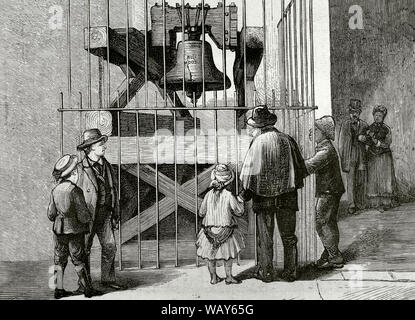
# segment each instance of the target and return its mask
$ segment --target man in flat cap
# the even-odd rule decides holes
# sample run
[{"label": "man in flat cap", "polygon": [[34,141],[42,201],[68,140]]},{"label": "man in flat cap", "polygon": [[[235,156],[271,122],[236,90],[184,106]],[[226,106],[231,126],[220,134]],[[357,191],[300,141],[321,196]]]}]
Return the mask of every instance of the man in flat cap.
[{"label": "man in flat cap", "polygon": [[252,201],[257,223],[257,233],[258,267],[256,276],[265,282],[273,282],[273,249],[274,221],[276,217],[284,249],[284,270],[281,276],[282,279],[290,282],[296,280],[297,274],[297,238],[295,233],[296,227],[296,213],[298,209],[298,197],[297,190],[305,185],[303,180],[306,175],[306,170],[304,160],[294,139],[276,129],[277,116],[271,113],[266,106],[259,106],[253,110],[252,116],[248,121],[248,127],[254,138],[246,155],[240,176],[243,190],[238,196],[244,201]]},{"label": "man in flat cap", "polygon": [[[113,231],[116,229],[119,222],[119,205],[114,173],[110,163],[105,158],[106,144],[108,137],[101,134],[100,129],[88,129],[83,134],[83,141],[76,149],[85,153],[85,158],[78,165],[79,176],[78,185],[83,191],[88,208],[91,213],[92,220],[89,233],[86,238],[86,250],[89,255],[95,235],[97,235],[102,248],[101,257],[101,284],[114,290],[123,288],[116,283],[115,274],[115,258],[117,249]],[[87,267],[90,268],[89,262]]]},{"label": "man in flat cap", "polygon": [[365,201],[367,173],[367,167],[366,148],[364,142],[365,136],[368,128],[368,124],[360,118],[362,110],[362,102],[356,99],[352,99],[348,107],[349,111],[349,118],[342,123],[339,132],[339,139],[338,143],[342,169],[347,175],[347,191],[348,207],[349,213],[354,214],[358,211],[365,208]]}]

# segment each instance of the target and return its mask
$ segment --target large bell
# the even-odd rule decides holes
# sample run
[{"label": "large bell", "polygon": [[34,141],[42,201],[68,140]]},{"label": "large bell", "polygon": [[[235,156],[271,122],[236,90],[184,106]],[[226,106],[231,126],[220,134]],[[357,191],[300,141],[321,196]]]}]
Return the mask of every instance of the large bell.
[{"label": "large bell", "polygon": [[[196,99],[200,98],[203,91],[203,86],[202,41],[198,40],[194,41],[188,40],[183,42],[179,42],[177,52],[177,59],[175,67],[166,74],[166,78],[167,88],[177,91],[183,91],[183,75],[185,78],[185,86],[187,96],[193,99],[194,95]],[[205,67],[204,80],[205,78],[205,91],[218,91],[231,88],[231,80],[226,76],[226,80],[224,84],[223,73],[218,70],[214,64],[211,45],[207,42],[205,42],[205,57],[204,61]],[[160,82],[162,89],[164,86],[164,76]]]}]

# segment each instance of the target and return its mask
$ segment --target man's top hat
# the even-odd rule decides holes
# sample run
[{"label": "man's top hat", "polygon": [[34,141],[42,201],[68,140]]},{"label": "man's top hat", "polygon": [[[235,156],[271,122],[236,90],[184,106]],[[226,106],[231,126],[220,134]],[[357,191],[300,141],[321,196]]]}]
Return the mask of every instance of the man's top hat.
[{"label": "man's top hat", "polygon": [[351,99],[348,108],[349,106],[349,111],[356,111],[361,113],[362,111],[362,101],[357,99]]},{"label": "man's top hat", "polygon": [[274,125],[277,121],[277,116],[269,111],[267,106],[258,106],[253,110],[252,117],[248,119],[247,123],[251,126],[257,128],[263,128],[267,126]]},{"label": "man's top hat", "polygon": [[74,170],[78,163],[78,157],[75,155],[64,155],[64,156],[60,158],[57,162],[54,167],[54,175],[58,178],[62,178],[67,176]]},{"label": "man's top hat", "polygon": [[105,141],[105,143],[108,139],[108,136],[104,135],[101,134],[100,130],[95,128],[96,129],[89,129],[83,132],[83,142],[79,145],[77,147],[78,150],[81,151],[85,149],[85,148],[94,144],[101,141]]}]

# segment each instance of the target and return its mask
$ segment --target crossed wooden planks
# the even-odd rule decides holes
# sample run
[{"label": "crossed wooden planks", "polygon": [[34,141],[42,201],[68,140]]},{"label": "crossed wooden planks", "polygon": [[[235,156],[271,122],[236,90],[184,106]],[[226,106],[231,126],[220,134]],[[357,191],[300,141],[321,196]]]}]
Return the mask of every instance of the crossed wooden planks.
[{"label": "crossed wooden planks", "polygon": [[[166,197],[159,201],[159,222],[171,214],[175,212],[176,208],[175,203],[175,182],[160,172],[158,174],[158,182],[159,192],[163,193]],[[195,214],[197,213],[203,199],[198,196],[198,203],[196,209],[195,188],[195,178],[181,185],[177,185],[177,199],[178,205]],[[156,210],[156,205],[154,205],[140,213],[140,231],[143,232],[152,227],[156,222],[155,216]],[[122,243],[126,242],[138,234],[138,218],[137,215],[122,225]],[[140,179],[152,186],[156,188],[156,170],[147,165],[140,166]],[[208,189],[211,181],[210,178],[214,166],[212,166],[198,175],[198,194],[200,195]],[[137,177],[137,165],[123,165],[122,169]],[[245,233],[249,224],[243,219],[238,219],[239,226]],[[136,201],[136,198],[131,201]]]}]

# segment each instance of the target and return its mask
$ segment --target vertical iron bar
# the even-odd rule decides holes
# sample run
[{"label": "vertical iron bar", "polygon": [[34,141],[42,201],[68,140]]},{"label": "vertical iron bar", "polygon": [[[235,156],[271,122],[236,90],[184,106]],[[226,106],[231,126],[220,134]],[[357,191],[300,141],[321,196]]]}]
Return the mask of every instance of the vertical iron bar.
[{"label": "vertical iron bar", "polygon": [[[307,110],[303,110],[303,153],[305,158],[309,158],[308,157],[306,153],[307,144],[307,134],[308,124],[306,120],[306,115],[308,111]],[[304,216],[307,217],[308,213],[307,203],[307,199],[306,196],[307,192],[306,188],[304,188],[301,190],[303,199],[302,200],[304,211]],[[307,184],[307,179],[306,182]]]},{"label": "vertical iron bar", "polygon": [[106,63],[107,73],[107,108],[110,108],[110,99],[111,89],[110,68],[110,38],[109,34],[110,24],[110,1],[106,0],[106,18],[107,44],[107,59]]},{"label": "vertical iron bar", "polygon": [[[193,92],[193,109],[194,133],[194,153],[193,157],[195,161],[195,210],[196,216],[195,223],[196,239],[197,237],[198,230],[198,226],[199,218],[198,220],[199,206],[199,188],[198,184],[199,182],[197,168],[197,123],[196,102],[196,94],[197,93]],[[199,258],[196,253],[196,267],[199,267]]]},{"label": "vertical iron bar", "polygon": [[282,112],[283,118],[283,131],[285,134],[286,128],[286,112],[287,104],[286,95],[287,89],[286,68],[286,55],[285,26],[285,0],[281,0],[281,52],[282,56],[281,61],[282,61],[281,72],[284,73],[280,76],[283,80],[284,85],[281,91],[283,96],[281,100],[282,101],[285,108]]},{"label": "vertical iron bar", "polygon": [[[122,155],[121,138],[121,120],[120,122],[121,112],[117,110],[117,120],[118,142],[118,193],[118,201],[120,204],[121,198],[121,159]],[[118,234],[119,246],[119,270],[121,271],[123,267],[122,266],[122,228],[121,221],[122,219],[121,214],[122,214],[120,206],[118,206],[119,226]],[[117,89],[117,106],[119,109],[119,103],[120,99],[119,92]]]},{"label": "vertical iron bar", "polygon": [[68,88],[67,87],[68,92],[68,108],[72,108],[72,63],[71,42],[71,0],[68,0],[68,4],[67,25],[67,74],[68,80],[67,78],[68,84],[67,82]]},{"label": "vertical iron bar", "polygon": [[[218,164],[219,160],[219,153],[218,134],[218,112],[216,109],[214,112],[214,122],[215,140],[215,164]],[[214,107],[217,107],[217,91],[214,91]]]},{"label": "vertical iron bar", "polygon": [[[79,112],[80,120],[80,124],[79,122],[80,128],[80,140],[83,140],[82,139],[82,136],[81,138],[83,131],[83,113],[82,111]],[[79,92],[80,106],[81,111],[83,109],[83,97],[82,92]],[[83,141],[81,141],[80,142],[81,143]]]},{"label": "vertical iron bar", "polygon": [[[62,158],[64,151],[64,112],[62,111],[60,111],[60,154]],[[64,109],[64,96],[63,92],[60,92],[61,108],[62,109]]]},{"label": "vertical iron bar", "polygon": [[162,0],[163,21],[163,76],[164,80],[163,89],[163,94],[164,106],[167,107],[167,80],[166,73],[167,75],[166,55],[166,1]]},{"label": "vertical iron bar", "polygon": [[87,55],[88,55],[87,59],[88,63],[88,108],[92,108],[92,81],[91,60],[90,40],[91,22],[91,0],[88,0],[87,5],[88,3],[88,7],[87,9],[88,11],[87,16],[88,36],[88,48]]},{"label": "vertical iron bar", "polygon": [[247,37],[247,17],[246,4],[246,0],[243,0],[243,30],[244,28],[243,37],[244,39],[243,48],[244,62],[243,60],[244,80],[244,106],[248,106],[248,102],[247,81],[247,43],[246,45]]},{"label": "vertical iron bar", "polygon": [[140,164],[141,160],[140,153],[140,137],[139,126],[139,113],[137,110],[136,115],[136,134],[137,162],[137,228],[138,234],[137,238],[138,242],[138,269],[142,269],[141,252],[141,218],[140,197]]},{"label": "vertical iron bar", "polygon": [[[304,87],[305,97],[304,101],[306,107],[309,107],[309,79],[308,72],[309,68],[308,63],[309,56],[308,51],[308,37],[307,28],[308,30],[307,23],[307,2],[308,1],[304,0],[304,40],[304,51],[305,49],[304,62],[305,66],[304,67],[305,72],[304,75]],[[308,177],[306,181],[306,201],[307,209],[310,209],[310,200],[312,196],[311,194],[310,181],[310,177]],[[307,124],[310,128],[310,114],[308,111],[307,116]],[[310,146],[307,150],[307,156],[309,156]],[[307,259],[307,252],[305,252],[305,259]],[[314,135],[314,131],[312,134]]]},{"label": "vertical iron bar", "polygon": [[127,96],[126,105],[127,107],[130,101],[130,81],[129,62],[129,31],[130,27],[129,22],[129,0],[125,0],[126,14],[126,65],[127,73],[126,77],[127,81],[126,88],[126,94]]},{"label": "vertical iron bar", "polygon": [[[314,262],[315,260],[316,262],[318,253],[317,252],[317,236],[316,232],[315,225],[312,226],[314,226],[312,232],[314,239],[313,244],[314,248],[313,253],[314,251]],[[312,113],[312,123],[311,125],[313,129],[313,138],[312,151],[314,154],[316,144],[314,131],[315,121],[315,110],[313,110]],[[314,175],[312,178],[312,187],[313,197],[315,192],[316,184],[316,179]],[[313,218],[313,222],[315,219],[315,210],[314,208],[315,198],[312,198],[312,206]]]},{"label": "vertical iron bar", "polygon": [[291,103],[290,98],[291,85],[290,80],[290,56],[289,35],[288,14],[288,10],[286,11],[284,7],[284,14],[285,36],[284,34],[285,40],[285,49],[286,77],[285,98],[286,102],[287,118],[287,133],[290,133],[291,129],[291,121],[290,112],[289,108]]},{"label": "vertical iron bar", "polygon": [[186,57],[185,40],[186,36],[185,35],[186,31],[185,24],[185,1],[183,0],[181,1],[182,13],[182,39],[183,63],[183,75],[182,73],[183,81],[183,99],[182,103],[185,107],[187,106],[186,93],[186,71],[185,73],[186,67]]},{"label": "vertical iron bar", "polygon": [[[309,0],[309,20],[310,54],[310,103],[313,108],[315,104],[314,71],[314,47],[313,30],[314,32],[313,23],[313,0]],[[312,238],[310,251],[313,255],[313,259],[316,259],[317,253],[317,243],[316,234],[315,230],[314,225],[310,225],[310,237]],[[315,185],[315,175],[311,179],[311,189],[314,193]],[[310,125],[314,126],[315,118],[315,112],[313,109],[311,118],[312,124]],[[315,146],[315,138],[313,133],[313,142],[312,146],[311,151],[314,152]],[[310,198],[312,199],[311,203],[314,204],[314,198]]]},{"label": "vertical iron bar", "polygon": [[149,33],[148,26],[148,0],[144,0],[144,8],[145,12],[144,16],[145,20],[145,52],[144,56],[145,62],[145,106],[147,109],[149,100],[148,89],[148,31]]},{"label": "vertical iron bar", "polygon": [[263,54],[264,82],[264,104],[267,105],[268,99],[267,100],[268,96],[267,97],[268,92],[267,75],[267,38],[266,17],[266,0],[262,0],[263,22],[263,34],[264,32],[263,38]]},{"label": "vertical iron bar", "polygon": [[311,83],[311,106],[315,107],[315,89],[314,84],[315,86],[314,61],[314,37],[313,16],[313,0],[309,0],[309,19],[310,27],[309,25],[310,43],[310,53]]},{"label": "vertical iron bar", "polygon": [[293,22],[292,13],[292,7],[291,6],[288,12],[289,29],[288,27],[289,35],[289,51],[290,51],[289,55],[290,81],[290,94],[289,92],[290,98],[290,106],[294,106],[294,99],[293,94],[295,89],[294,86],[294,74],[293,51],[293,47],[292,20]]},{"label": "vertical iron bar", "polygon": [[304,102],[305,100],[305,106],[308,107],[309,105],[309,82],[308,69],[309,71],[308,62],[309,55],[308,52],[308,46],[307,25],[307,4],[306,0],[304,0],[304,40],[304,45],[305,55],[304,54],[305,61],[304,59],[305,67],[304,65],[305,74],[304,72],[305,84],[304,89],[305,93],[305,97]]},{"label": "vertical iron bar", "polygon": [[[292,6],[293,14],[293,21],[294,43],[294,70],[295,88],[293,96],[294,96],[294,104],[295,106],[299,106],[299,98],[298,100],[299,94],[299,89],[298,68],[299,70],[298,61],[298,39],[297,16],[297,0],[293,0],[293,8]],[[296,125],[295,123],[296,133],[295,131],[296,139],[298,140],[300,136],[300,119],[299,121],[300,114],[299,110],[296,110],[295,114],[296,118]]]},{"label": "vertical iron bar", "polygon": [[205,0],[202,0],[202,106],[206,108],[206,97],[205,78],[205,40],[206,42],[205,35]]},{"label": "vertical iron bar", "polygon": [[[174,165],[175,187],[175,191],[174,189],[175,197],[175,267],[179,266],[178,240],[178,196],[177,183],[178,177],[177,156],[177,113],[178,112],[174,111],[174,121],[173,125],[174,135]],[[174,105],[176,105],[176,98],[174,94]]]},{"label": "vertical iron bar", "polygon": [[[300,25],[299,23],[300,35],[300,76],[301,96],[301,104],[304,108],[305,93],[304,86],[304,32],[303,34],[304,26],[304,18],[303,14],[304,8],[304,1],[306,0],[300,0],[299,13]],[[305,119],[305,114],[304,116],[304,121]]]},{"label": "vertical iron bar", "polygon": [[[159,150],[158,141],[158,124],[157,117],[158,113],[157,110],[157,106],[156,104],[155,114],[154,112],[155,118],[155,124],[154,122],[155,129],[155,133],[156,155],[155,167],[156,175],[155,179],[156,191],[156,204],[155,202],[156,208],[156,243],[157,241],[156,248],[156,268],[159,269],[160,267],[160,253],[159,232],[159,174],[158,161],[159,163],[158,154]],[[157,97],[157,92],[156,95]]]},{"label": "vertical iron bar", "polygon": [[297,0],[293,0],[293,14],[294,12],[293,18],[293,22],[294,42],[294,72],[295,78],[294,76],[295,82],[294,99],[294,105],[297,106],[298,98],[299,87],[298,72],[298,49],[297,42],[298,44],[297,23]]},{"label": "vertical iron bar", "polygon": [[223,81],[224,85],[223,96],[223,104],[226,108],[227,106],[227,98],[226,81],[227,75],[226,54],[226,0],[222,0],[223,8],[223,18],[222,16],[223,22],[223,30],[222,28],[223,35],[222,33],[223,39],[223,48],[222,52],[223,70]]},{"label": "vertical iron bar", "polygon": [[[197,134],[197,121],[196,100],[195,91],[193,94],[193,106],[194,110],[193,114],[194,118],[194,144],[195,142],[194,149],[194,157],[195,165],[194,163],[195,185],[195,215],[196,213],[195,222],[195,235],[197,239],[198,229],[198,169],[197,160],[198,162],[197,155],[198,151]],[[196,267],[199,267],[199,259],[196,253]]]},{"label": "vertical iron bar", "polygon": [[103,89],[103,80],[104,82],[103,76],[104,72],[103,67],[103,57],[100,56],[98,59],[98,92],[99,98],[98,96],[99,109],[102,109],[103,107],[103,94],[104,96]]}]

